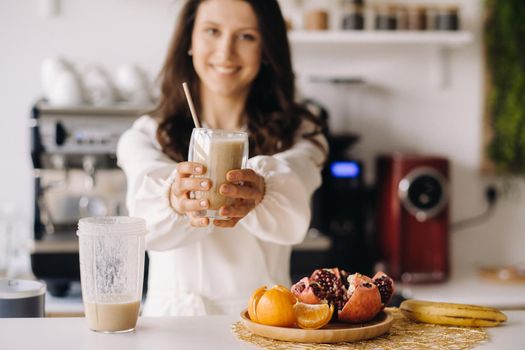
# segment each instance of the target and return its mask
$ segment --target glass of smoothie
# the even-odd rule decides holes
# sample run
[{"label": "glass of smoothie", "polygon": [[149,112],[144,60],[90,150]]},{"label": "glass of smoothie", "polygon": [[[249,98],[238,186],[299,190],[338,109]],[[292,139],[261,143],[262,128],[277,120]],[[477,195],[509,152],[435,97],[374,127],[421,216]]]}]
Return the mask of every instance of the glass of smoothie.
[{"label": "glass of smoothie", "polygon": [[142,295],[144,270],[146,225],[144,219],[122,216],[90,217],[80,219],[78,224],[79,250],[82,295],[85,312],[89,328],[94,331],[108,333],[120,333],[133,331],[137,323]]},{"label": "glass of smoothie", "polygon": [[233,169],[241,169],[246,167],[248,156],[248,134],[245,132],[235,132],[217,129],[194,128],[192,132],[189,149],[188,161],[203,164],[206,168],[206,172],[196,177],[209,178],[211,181],[211,188],[207,191],[196,191],[191,195],[197,199],[208,199],[210,204],[205,216],[214,219],[225,220],[229,218],[219,215],[219,209],[223,206],[232,204],[233,198],[223,196],[219,192],[220,185],[227,182],[226,177],[227,172]]}]

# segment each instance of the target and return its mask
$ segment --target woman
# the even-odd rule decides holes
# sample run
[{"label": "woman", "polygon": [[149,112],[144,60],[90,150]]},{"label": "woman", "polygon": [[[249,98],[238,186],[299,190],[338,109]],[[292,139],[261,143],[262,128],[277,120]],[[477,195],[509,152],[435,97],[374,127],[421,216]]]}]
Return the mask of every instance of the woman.
[{"label": "woman", "polygon": [[[142,315],[189,315],[238,313],[245,307],[251,292],[262,285],[290,284],[289,276],[291,245],[299,243],[304,239],[310,220],[309,201],[311,194],[321,183],[320,168],[326,156],[326,142],[320,132],[319,123],[308,111],[294,102],[294,81],[284,21],[276,0],[188,0],[184,6],[162,72],[162,95],[159,105],[152,115],[139,118],[120,140],[117,153],[119,164],[127,175],[128,183],[127,205],[131,215],[145,218],[148,224],[147,247],[150,259],[148,293]],[[190,177],[205,171],[203,165],[186,161],[193,122],[180,84],[188,81],[200,121],[207,127],[231,130],[245,130],[249,133],[250,157],[247,169],[230,171],[226,177],[230,182],[221,185],[220,190],[223,195],[235,198],[234,205],[221,208],[221,214],[231,219],[210,221],[198,215],[210,203],[191,199],[188,194],[191,190],[208,190],[211,181]]]}]

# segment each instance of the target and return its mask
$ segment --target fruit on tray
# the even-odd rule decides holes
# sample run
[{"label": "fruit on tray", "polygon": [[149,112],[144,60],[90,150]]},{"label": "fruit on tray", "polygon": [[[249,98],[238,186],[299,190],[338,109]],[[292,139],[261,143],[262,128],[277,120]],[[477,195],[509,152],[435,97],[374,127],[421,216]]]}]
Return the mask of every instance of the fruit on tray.
[{"label": "fruit on tray", "polygon": [[310,277],[305,277],[292,286],[291,290],[298,300],[304,303],[311,304],[316,304],[327,303],[334,306],[335,310],[333,318],[343,322],[356,323],[365,322],[374,318],[389,302],[394,292],[394,284],[392,279],[383,272],[379,272],[372,278],[358,273],[352,274],[337,268],[325,268],[315,270]]},{"label": "fruit on tray", "polygon": [[427,323],[458,326],[485,327],[496,326],[507,320],[506,315],[496,308],[474,305],[425,301],[412,299],[401,302],[400,309],[405,316],[412,320]]},{"label": "fruit on tray", "polygon": [[394,291],[394,284],[392,279],[383,272],[379,272],[372,278],[358,273],[352,274],[337,268],[325,268],[315,270],[310,277],[305,277],[291,287],[291,291],[279,284],[270,288],[263,286],[253,292],[248,303],[248,314],[252,321],[267,325],[286,327],[296,326],[307,329],[317,329],[322,327],[333,320],[352,323],[366,322],[372,319],[389,303]]},{"label": "fruit on tray", "polygon": [[267,325],[286,327],[291,327],[296,326],[306,329],[317,329],[326,325],[331,319],[334,312],[334,306],[326,303],[316,304],[306,304],[299,301],[296,298],[285,286],[277,285],[269,289],[265,286],[259,288],[252,293],[248,305],[248,313],[252,321]]},{"label": "fruit on tray", "polygon": [[296,322],[296,318],[294,310],[294,306],[297,301],[295,296],[285,287],[280,285],[276,285],[269,289],[265,286],[261,287],[254,291],[249,301],[248,308],[248,313],[251,320],[263,324],[275,326],[288,327],[294,326]]},{"label": "fruit on tray", "polygon": [[294,306],[294,310],[296,317],[296,323],[300,328],[307,329],[318,329],[324,326],[329,323],[332,318],[334,311],[334,306],[326,303],[322,304],[309,304],[298,302]]}]

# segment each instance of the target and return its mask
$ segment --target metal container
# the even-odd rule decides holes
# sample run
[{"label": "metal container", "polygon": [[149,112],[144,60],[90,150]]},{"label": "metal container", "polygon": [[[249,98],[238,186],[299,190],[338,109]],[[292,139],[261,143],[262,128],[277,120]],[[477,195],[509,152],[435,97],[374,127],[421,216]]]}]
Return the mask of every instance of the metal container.
[{"label": "metal container", "polygon": [[3,279],[0,282],[0,318],[31,317],[45,317],[45,300],[46,286],[43,282],[29,280]]}]

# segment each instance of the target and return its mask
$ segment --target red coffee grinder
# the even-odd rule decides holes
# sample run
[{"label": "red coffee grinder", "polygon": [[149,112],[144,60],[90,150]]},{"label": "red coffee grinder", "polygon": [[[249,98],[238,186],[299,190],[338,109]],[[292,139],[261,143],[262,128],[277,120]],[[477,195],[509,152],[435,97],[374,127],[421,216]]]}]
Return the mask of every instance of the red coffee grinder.
[{"label": "red coffee grinder", "polygon": [[449,161],[443,157],[406,154],[390,154],[378,156],[376,165],[378,193],[378,245],[381,263],[388,274],[397,280],[410,283],[445,281],[449,274],[449,248],[448,244],[449,218]]}]

